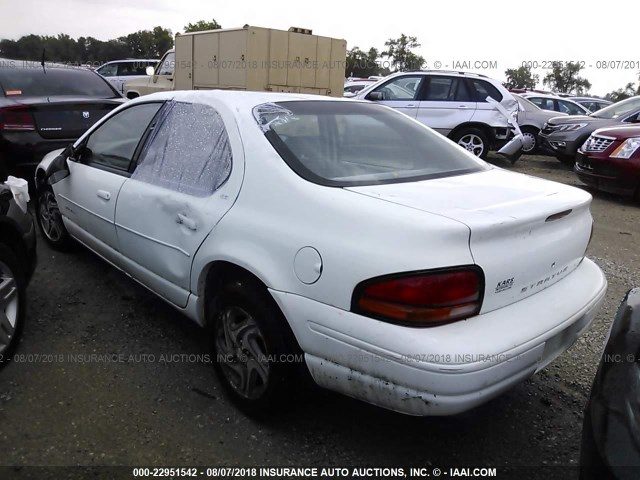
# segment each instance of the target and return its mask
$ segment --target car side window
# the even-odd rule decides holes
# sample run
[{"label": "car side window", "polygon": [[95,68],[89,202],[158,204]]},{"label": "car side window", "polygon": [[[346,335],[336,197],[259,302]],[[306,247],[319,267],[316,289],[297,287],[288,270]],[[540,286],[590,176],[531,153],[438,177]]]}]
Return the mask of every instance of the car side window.
[{"label": "car side window", "polygon": [[498,90],[498,89],[486,81],[478,79],[471,79],[471,82],[474,88],[476,95],[475,101],[480,102],[487,102],[486,98],[490,97],[499,102],[501,102],[503,98],[502,94]]},{"label": "car side window", "polygon": [[556,109],[554,102],[554,99],[550,98],[537,97],[533,98],[530,98],[531,101],[542,109],[546,110],[555,111]]},{"label": "car side window", "polygon": [[146,66],[145,62],[137,62],[123,62],[118,65],[118,76],[125,76],[146,75]]},{"label": "car side window", "polygon": [[570,115],[583,115],[584,113],[580,108],[573,104],[565,101],[559,100],[558,102],[560,106],[560,111],[566,113]]},{"label": "car side window", "polygon": [[229,138],[222,117],[214,108],[209,105],[171,101],[167,104],[164,110],[160,113],[157,125],[149,137],[144,146],[132,178],[147,183],[178,192],[200,197],[209,196],[219,188],[229,177],[232,165],[232,153]]},{"label": "car side window", "polygon": [[456,93],[459,83],[459,78],[442,76],[431,76],[423,100],[428,101],[455,101]]},{"label": "car side window", "polygon": [[166,75],[168,76],[173,75],[174,71],[175,61],[175,53],[172,52],[166,55],[159,70],[158,75]]},{"label": "car side window", "polygon": [[375,89],[375,92],[382,92],[384,101],[404,101],[415,100],[419,91],[420,86],[422,82],[422,76],[415,75],[417,76],[404,76],[394,79]]},{"label": "car side window", "polygon": [[154,116],[161,107],[161,102],[136,105],[119,112],[97,128],[89,137],[81,151],[80,156],[81,161],[90,165],[102,166],[127,172],[136,149],[146,129]]},{"label": "car side window", "polygon": [[116,76],[117,72],[117,64],[107,64],[96,71],[101,75],[105,77],[109,77]]}]

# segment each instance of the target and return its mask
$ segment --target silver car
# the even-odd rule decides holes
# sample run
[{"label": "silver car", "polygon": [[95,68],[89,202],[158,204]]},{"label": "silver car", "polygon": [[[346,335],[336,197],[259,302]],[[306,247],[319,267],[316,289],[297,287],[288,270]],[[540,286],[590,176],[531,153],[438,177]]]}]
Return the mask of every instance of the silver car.
[{"label": "silver car", "polygon": [[562,116],[566,116],[566,114],[542,109],[525,98],[517,94],[513,94],[517,101],[519,106],[518,119],[518,123],[524,137],[523,148],[523,153],[528,154],[532,154],[538,151],[540,146],[539,134],[542,129],[544,124],[551,118]]}]

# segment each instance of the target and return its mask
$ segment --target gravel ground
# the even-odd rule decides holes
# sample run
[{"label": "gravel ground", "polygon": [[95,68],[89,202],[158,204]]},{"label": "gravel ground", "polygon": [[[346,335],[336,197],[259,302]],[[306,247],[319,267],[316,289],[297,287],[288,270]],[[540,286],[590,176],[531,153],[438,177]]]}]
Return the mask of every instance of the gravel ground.
[{"label": "gravel ground", "polygon": [[[631,201],[594,192],[593,212],[595,228],[589,254],[604,270],[610,282],[606,302],[592,328],[572,348],[542,372],[493,401],[465,414],[446,418],[415,418],[396,414],[328,392],[314,390],[285,415],[258,423],[238,412],[225,397],[209,365],[172,356],[176,354],[207,354],[207,345],[200,330],[148,292],[83,248],[68,254],[53,251],[41,240],[38,247],[39,265],[29,289],[28,323],[18,352],[22,360],[11,363],[0,375],[0,465],[301,465],[388,465],[551,466],[570,466],[578,463],[583,409],[611,319],[627,289],[640,285],[639,250],[634,241],[640,237],[640,209]],[[514,167],[500,158],[489,159],[498,166],[580,187],[574,174],[551,157],[523,157]],[[122,354],[126,362],[72,362],[71,355]],[[550,469],[543,476],[567,478],[566,472]],[[534,470],[519,478],[543,477]]]}]

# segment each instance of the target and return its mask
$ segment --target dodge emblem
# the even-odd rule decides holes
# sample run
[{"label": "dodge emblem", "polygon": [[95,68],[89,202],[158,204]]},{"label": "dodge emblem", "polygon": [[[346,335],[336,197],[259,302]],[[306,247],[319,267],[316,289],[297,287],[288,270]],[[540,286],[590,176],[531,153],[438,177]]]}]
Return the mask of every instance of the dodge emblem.
[{"label": "dodge emblem", "polygon": [[90,116],[90,112],[88,111],[84,111],[83,110],[82,115],[84,119],[88,119]]}]

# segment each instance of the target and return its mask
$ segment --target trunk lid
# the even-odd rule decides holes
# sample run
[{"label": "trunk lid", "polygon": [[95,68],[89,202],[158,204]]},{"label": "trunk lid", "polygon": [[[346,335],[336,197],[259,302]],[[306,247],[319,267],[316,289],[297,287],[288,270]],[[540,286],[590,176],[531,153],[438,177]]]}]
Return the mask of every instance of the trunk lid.
[{"label": "trunk lid", "polygon": [[[513,303],[539,292],[565,277],[579,265],[583,258],[591,235],[592,219],[589,208],[592,196],[582,190],[557,183],[509,172],[497,168],[484,172],[419,182],[357,187],[349,187],[350,191],[450,218],[466,225],[470,229],[469,247],[475,263],[483,269],[486,283],[481,314]],[[416,264],[416,269],[429,267]]]},{"label": "trunk lid", "polygon": [[44,97],[38,98],[20,99],[20,104],[29,106],[28,110],[32,113],[36,125],[36,129],[43,138],[50,139],[69,139],[78,138],[90,127],[110,111],[124,102],[119,99],[101,99],[78,97]]}]

